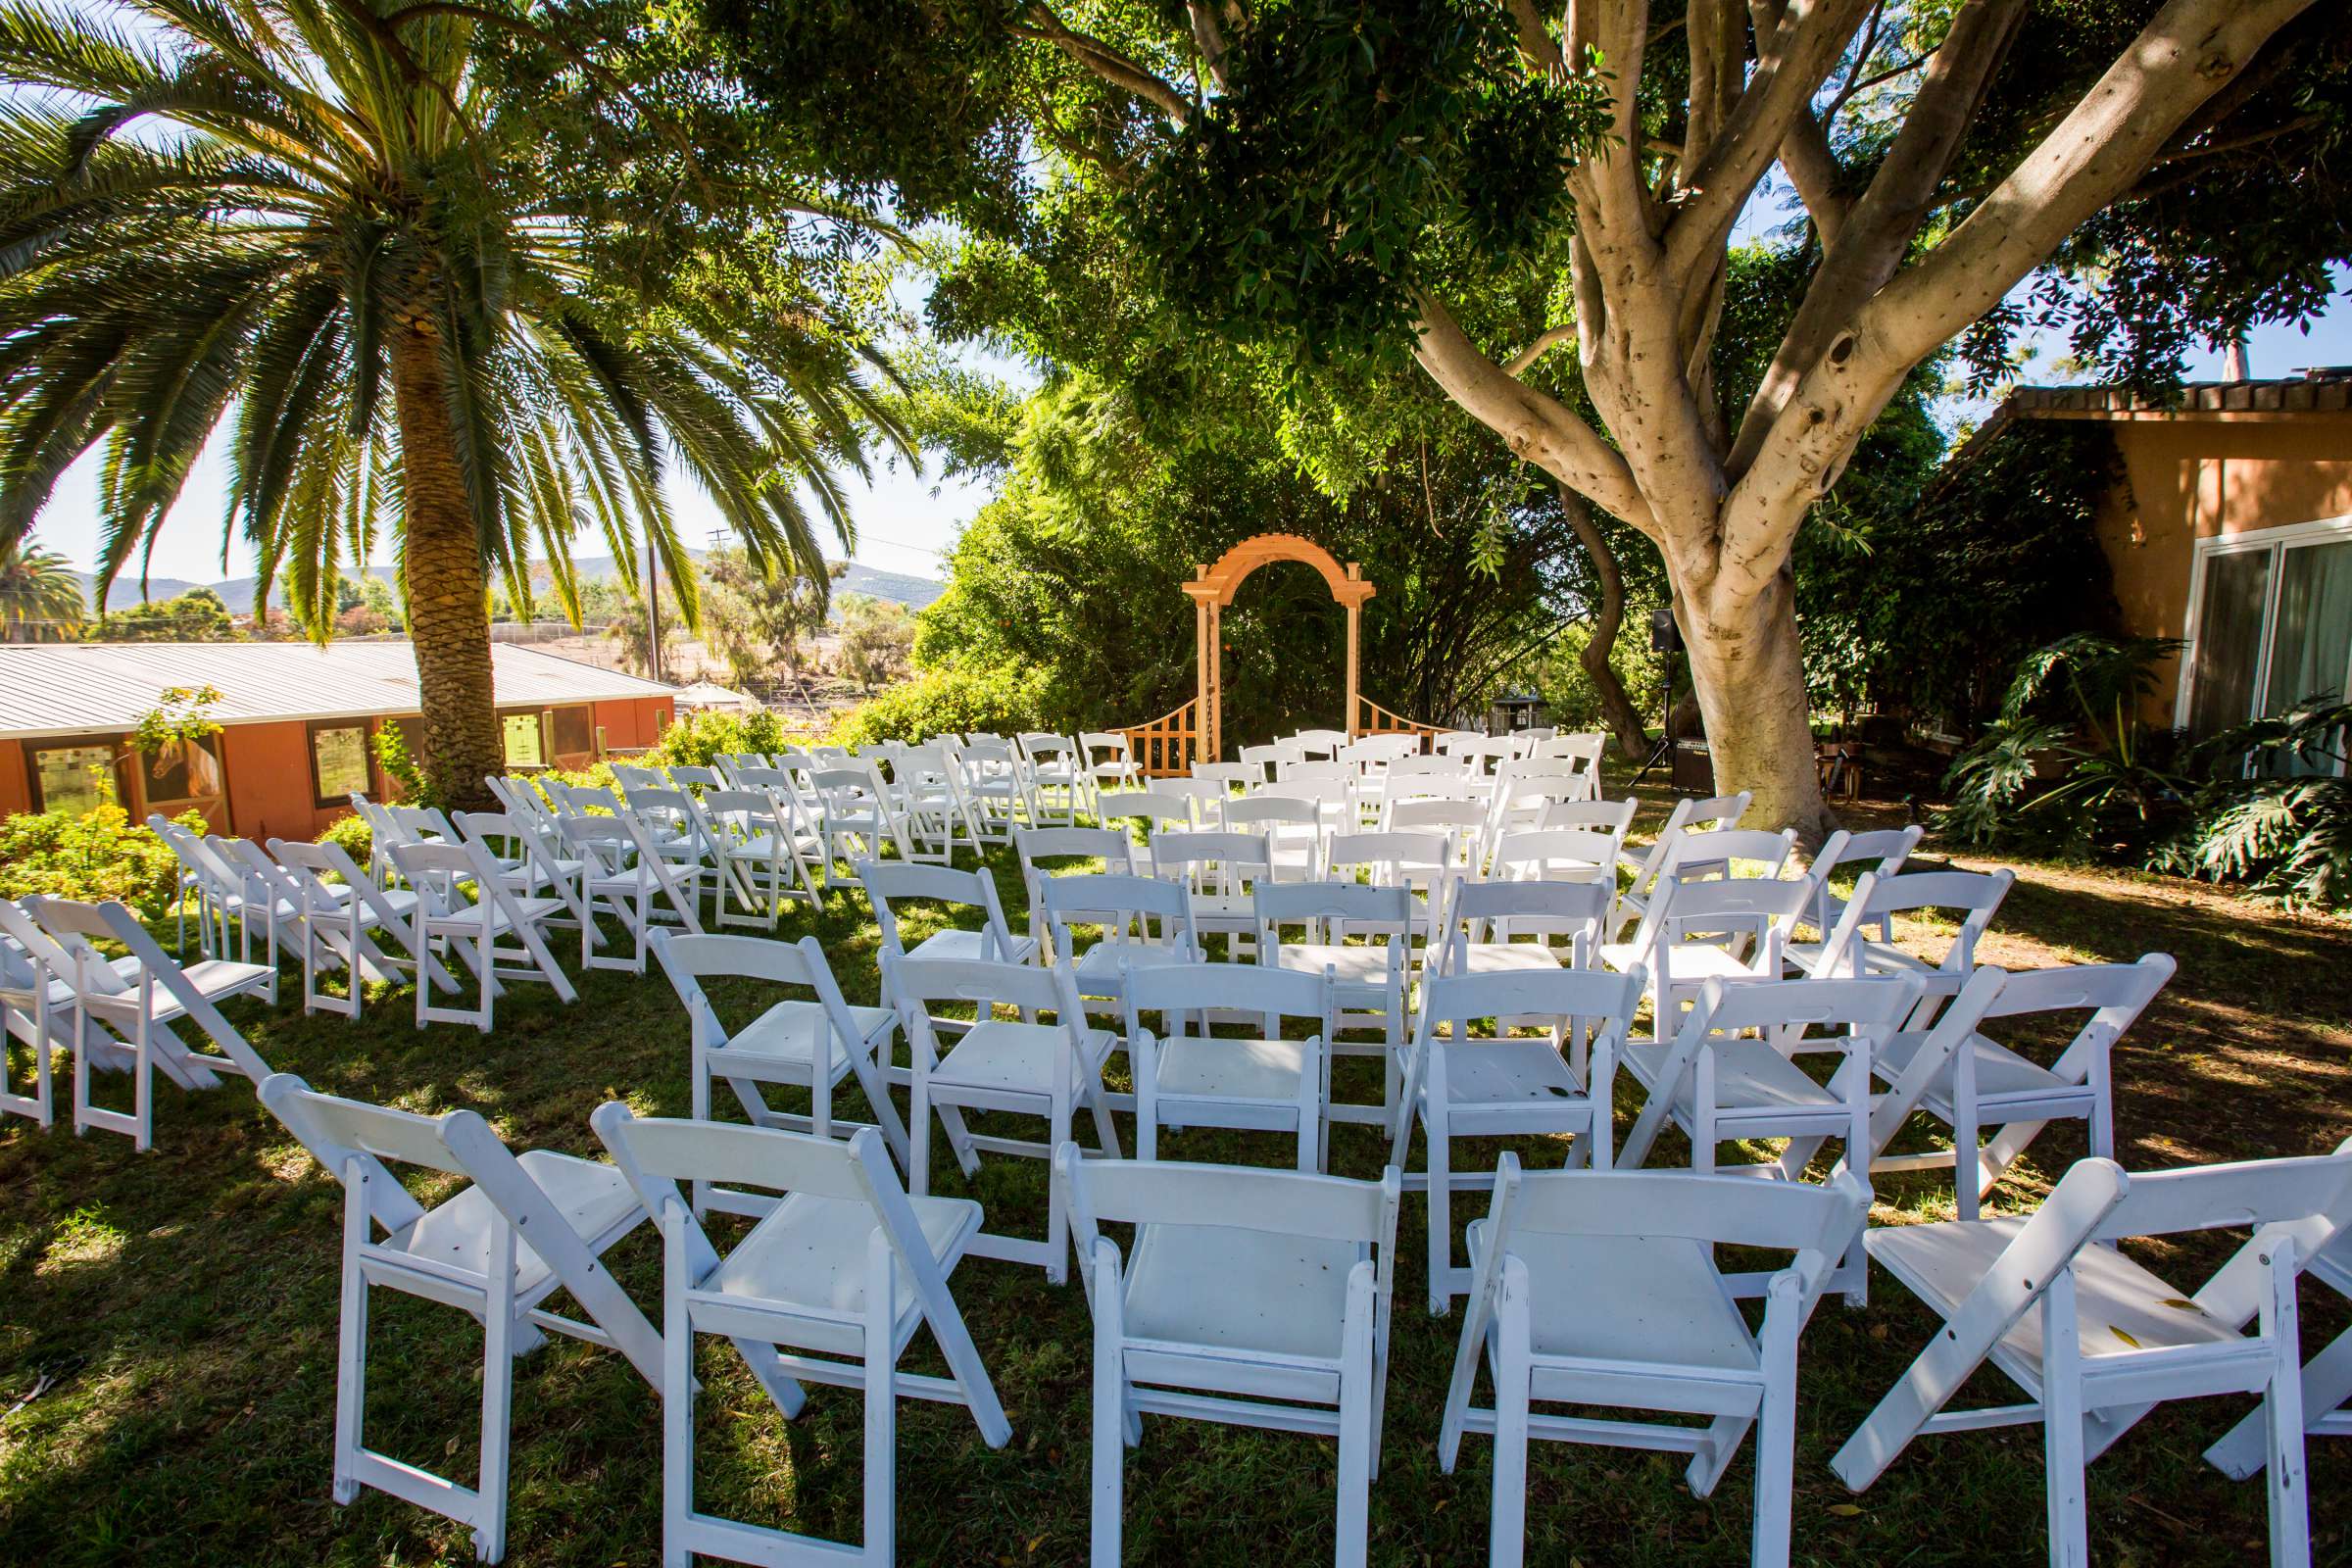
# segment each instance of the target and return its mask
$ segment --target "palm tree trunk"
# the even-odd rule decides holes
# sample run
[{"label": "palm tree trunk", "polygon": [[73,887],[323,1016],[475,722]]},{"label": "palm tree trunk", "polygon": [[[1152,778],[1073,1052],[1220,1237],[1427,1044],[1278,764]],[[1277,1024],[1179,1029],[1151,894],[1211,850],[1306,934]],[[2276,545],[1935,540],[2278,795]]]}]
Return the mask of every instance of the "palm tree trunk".
[{"label": "palm tree trunk", "polygon": [[503,737],[495,706],[488,610],[480,542],[458,461],[445,373],[428,325],[397,326],[388,334],[391,371],[400,432],[405,515],[404,583],[419,683],[425,748],[421,762],[429,787],[441,805],[457,809],[494,809],[485,779],[505,769]]},{"label": "palm tree trunk", "polygon": [[1637,763],[1647,754],[1648,740],[1643,722],[1610,662],[1623,620],[1624,591],[1621,569],[1604,535],[1592,516],[1585,497],[1563,485],[1558,488],[1568,521],[1591,558],[1600,591],[1600,602],[1587,642],[1578,659],[1596,693],[1603,715],[1624,757]]}]

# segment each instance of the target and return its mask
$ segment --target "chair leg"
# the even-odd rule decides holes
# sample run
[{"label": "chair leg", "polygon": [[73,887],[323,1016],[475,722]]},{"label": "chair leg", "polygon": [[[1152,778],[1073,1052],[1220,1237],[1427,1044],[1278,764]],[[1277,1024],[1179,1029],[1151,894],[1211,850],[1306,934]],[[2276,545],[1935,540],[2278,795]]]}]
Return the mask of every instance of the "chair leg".
[{"label": "chair leg", "polygon": [[672,1209],[657,1217],[663,1231],[665,1258],[662,1416],[662,1568],[691,1568],[692,1553],[688,1538],[693,1493],[693,1414],[696,1387],[692,1371],[694,1329],[684,1298],[689,1265],[685,1218]]},{"label": "chair leg", "polygon": [[502,1560],[505,1550],[511,1437],[512,1396],[516,1329],[513,1289],[515,1244],[513,1229],[502,1221],[499,1225],[488,1264],[494,1281],[485,1317],[485,1353],[480,1437],[480,1476],[476,1499],[477,1519],[473,1537],[477,1559],[492,1565]]},{"label": "chair leg", "polygon": [[1451,1254],[1450,1216],[1450,1160],[1449,1138],[1443,1109],[1433,1104],[1431,1113],[1426,1119],[1428,1261],[1427,1290],[1431,1316],[1444,1316],[1449,1310]]},{"label": "chair leg", "polygon": [[2084,1460],[2084,1419],[2079,1341],[2079,1323],[2072,1268],[2058,1271],[2043,1296],[2044,1339],[2042,1406],[2048,1541],[2051,1568],[2088,1568]]},{"label": "chair leg", "polygon": [[1106,1241],[1098,1241],[1096,1255],[1085,1262],[1092,1271],[1095,1329],[1091,1488],[1091,1562],[1094,1568],[1118,1568],[1121,1554],[1122,1494],[1126,1415],[1121,1284],[1115,1251]]},{"label": "chair leg", "polygon": [[887,1568],[895,1562],[895,1286],[896,1260],[888,1239],[879,1229],[871,1235],[868,1245],[864,1360],[864,1447],[863,1558],[877,1568]]},{"label": "chair leg", "polygon": [[1349,1278],[1345,1321],[1339,1421],[1339,1456],[1335,1568],[1362,1568],[1368,1551],[1368,1503],[1375,1443],[1372,1387],[1373,1376],[1374,1290],[1368,1265],[1359,1264]]},{"label": "chair leg", "polygon": [[1793,1281],[1785,1292],[1776,1287],[1763,1329],[1761,1348],[1766,1380],[1757,1422],[1755,1497],[1751,1546],[1751,1568],[1784,1568],[1788,1559],[1791,1530],[1796,1356],[1799,1305]]},{"label": "chair leg", "polygon": [[1530,1285],[1524,1265],[1514,1256],[1504,1260],[1496,1306],[1495,1427],[1490,1556],[1491,1568],[1518,1568],[1523,1563],[1531,1394]]},{"label": "chair leg", "polygon": [[368,1242],[368,1215],[356,1196],[361,1190],[359,1164],[354,1159],[346,1185],[346,1225],[341,1289],[332,1489],[334,1502],[347,1506],[358,1498],[360,1488],[355,1461],[361,1448],[364,1421],[366,1347],[368,1331],[368,1287],[357,1260],[357,1249]]},{"label": "chair leg", "polygon": [[2300,1368],[2295,1246],[2292,1238],[2280,1237],[2267,1259],[2269,1278],[2259,1316],[2261,1330],[2277,1349],[2273,1373],[2265,1392],[2264,1408],[2269,1440],[2267,1474],[2272,1568],[2308,1568],[2311,1559],[2307,1479],[2305,1468],[2303,1388]]},{"label": "chair leg", "polygon": [[[2352,1401],[2352,1329],[2347,1330],[2309,1360],[2303,1369],[2300,1399],[2306,1414],[2307,1431],[2313,1412],[2326,1416]],[[2267,1421],[2270,1409],[2267,1404],[2250,1413],[2205,1452],[2204,1457],[2232,1480],[2246,1480],[2264,1468],[2268,1461]]]}]

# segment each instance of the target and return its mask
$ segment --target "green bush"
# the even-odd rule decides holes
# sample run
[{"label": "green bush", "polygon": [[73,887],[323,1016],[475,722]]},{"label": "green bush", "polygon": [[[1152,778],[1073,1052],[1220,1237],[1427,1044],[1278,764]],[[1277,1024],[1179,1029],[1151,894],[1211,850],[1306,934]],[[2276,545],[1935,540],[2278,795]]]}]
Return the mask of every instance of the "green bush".
[{"label": "green bush", "polygon": [[932,670],[889,688],[841,715],[828,739],[836,745],[863,745],[885,740],[918,741],[939,733],[979,731],[1008,735],[1045,727],[1043,716],[1046,683],[1041,671],[1000,666],[983,671],[959,666]]},{"label": "green bush", "polygon": [[2352,705],[2319,702],[2217,735],[2198,749],[2208,779],[2195,796],[2191,820],[2180,835],[2150,858],[2151,868],[2245,883],[2250,893],[2295,909],[2326,910],[2352,906],[2352,782],[2342,774],[2352,723]]},{"label": "green bush", "polygon": [[357,866],[365,868],[372,856],[372,840],[371,831],[366,819],[355,813],[338,819],[318,837],[318,842],[335,844],[341,848]]},{"label": "green bush", "polygon": [[769,710],[757,710],[743,715],[711,711],[691,712],[674,720],[645,759],[647,766],[711,766],[720,755],[746,753],[772,754],[799,745],[805,737],[790,729],[781,715]]},{"label": "green bush", "polygon": [[[172,850],[147,827],[131,824],[122,807],[107,803],[80,816],[60,812],[22,813],[0,820],[0,897],[15,898],[42,895],[86,902],[120,900],[145,919],[157,919],[169,912],[176,899],[179,869]],[[210,831],[204,817],[191,810],[175,820],[197,832]]]}]

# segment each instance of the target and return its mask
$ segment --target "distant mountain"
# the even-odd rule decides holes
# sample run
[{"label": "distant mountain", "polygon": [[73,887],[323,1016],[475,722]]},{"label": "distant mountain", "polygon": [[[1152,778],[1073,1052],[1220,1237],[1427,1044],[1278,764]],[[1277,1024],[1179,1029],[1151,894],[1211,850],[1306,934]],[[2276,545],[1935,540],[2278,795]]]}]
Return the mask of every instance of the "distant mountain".
[{"label": "distant mountain", "polygon": [[[205,584],[171,577],[150,577],[143,595],[136,575],[125,575],[111,585],[106,606],[110,612],[127,609],[144,601],[160,603],[207,585],[216,592],[232,614],[245,615],[252,611],[255,581],[251,574]],[[940,597],[946,585],[933,579],[880,570],[853,562],[835,585],[836,594],[857,594],[903,603],[910,610],[921,610]],[[612,577],[616,570],[612,557],[577,558],[574,565],[583,580],[600,581]],[[389,579],[393,573],[390,566],[370,566],[367,574]],[[92,577],[87,573],[77,573],[85,600]],[[709,553],[697,550],[688,552],[698,563]],[[273,604],[284,605],[282,588],[273,595]]]}]

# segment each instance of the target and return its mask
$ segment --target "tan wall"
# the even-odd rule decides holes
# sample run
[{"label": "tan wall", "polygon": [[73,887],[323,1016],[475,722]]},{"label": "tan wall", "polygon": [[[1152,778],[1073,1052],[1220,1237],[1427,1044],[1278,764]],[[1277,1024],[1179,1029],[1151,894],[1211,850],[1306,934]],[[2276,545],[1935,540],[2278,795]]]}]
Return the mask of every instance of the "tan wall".
[{"label": "tan wall", "polygon": [[[2337,412],[2260,418],[2177,417],[2112,421],[2126,481],[2100,508],[2094,528],[2112,566],[2114,591],[2127,634],[2180,638],[2185,626],[2195,540],[2352,514],[2352,413]],[[2170,722],[2178,681],[2177,662],[2166,662],[2148,716]]]}]

